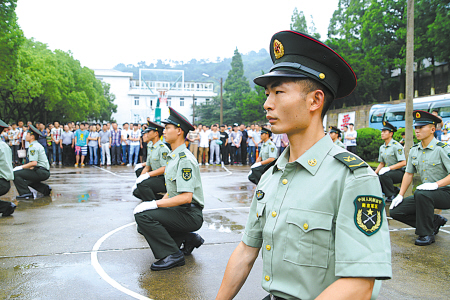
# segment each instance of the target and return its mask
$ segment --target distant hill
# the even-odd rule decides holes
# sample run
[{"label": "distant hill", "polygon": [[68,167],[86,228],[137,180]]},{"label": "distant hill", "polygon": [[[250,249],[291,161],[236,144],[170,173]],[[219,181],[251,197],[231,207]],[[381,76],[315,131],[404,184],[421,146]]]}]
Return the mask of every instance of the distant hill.
[{"label": "distant hill", "polygon": [[[159,60],[155,63],[151,63],[148,65],[144,62],[139,62],[136,66],[131,64],[127,65],[120,63],[113,68],[116,70],[126,72],[132,72],[135,79],[139,78],[139,68],[158,69],[177,69],[185,71],[185,81],[211,81],[206,77],[201,75],[205,73],[209,75],[218,79],[222,77],[224,82],[228,76],[228,72],[231,68],[231,58],[218,59],[216,62],[201,60],[200,61],[193,59],[187,63],[174,61],[165,61]],[[242,56],[244,67],[244,74],[249,81],[251,86],[254,86],[252,79],[260,75],[262,71],[267,72],[272,65],[269,53],[264,49],[262,49],[258,52],[252,51],[246,54],[242,54]],[[216,84],[217,89],[220,87]]]}]

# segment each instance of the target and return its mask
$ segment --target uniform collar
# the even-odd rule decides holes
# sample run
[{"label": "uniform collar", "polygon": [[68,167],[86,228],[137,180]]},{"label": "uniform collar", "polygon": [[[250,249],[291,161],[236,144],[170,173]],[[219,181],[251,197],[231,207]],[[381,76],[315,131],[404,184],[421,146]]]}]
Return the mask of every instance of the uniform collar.
[{"label": "uniform collar", "polygon": [[[327,136],[325,136],[317,142],[309,149],[302,155],[296,160],[292,163],[297,163],[301,165],[305,169],[313,175],[315,175],[319,168],[321,164],[329,152],[334,146],[333,141]],[[290,150],[290,144],[279,158],[276,163],[273,172],[279,170],[284,171],[289,160]]]},{"label": "uniform collar", "polygon": [[428,147],[423,148],[422,143],[423,142],[419,142],[419,149],[429,149],[434,150],[436,147],[437,142],[439,142],[435,139],[437,138],[433,138],[427,146]]},{"label": "uniform collar", "polygon": [[393,138],[392,138],[388,144],[387,146],[384,142],[383,145],[384,147],[388,147],[393,145],[395,141]]},{"label": "uniform collar", "polygon": [[153,148],[157,148],[158,145],[163,144],[161,140],[159,140],[154,144],[152,146]]},{"label": "uniform collar", "polygon": [[187,149],[185,143],[184,143],[178,147],[174,150],[169,153],[168,157],[172,158],[170,159],[175,159],[179,154],[180,153]]}]

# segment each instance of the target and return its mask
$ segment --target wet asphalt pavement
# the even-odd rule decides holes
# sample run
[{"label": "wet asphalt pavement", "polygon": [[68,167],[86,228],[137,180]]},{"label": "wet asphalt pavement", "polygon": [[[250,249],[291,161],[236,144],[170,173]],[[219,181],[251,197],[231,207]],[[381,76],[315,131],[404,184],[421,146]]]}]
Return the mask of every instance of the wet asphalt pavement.
[{"label": "wet asphalt pavement", "polygon": [[[214,299],[220,284],[229,257],[241,238],[255,186],[247,180],[248,167],[228,167],[229,171],[217,166],[202,166],[201,170],[205,198],[204,225],[199,231],[206,243],[186,258],[186,266],[158,272],[150,271],[150,264],[155,260],[143,236],[137,233],[132,212],[140,200],[132,196],[131,190],[135,177],[132,167],[86,167],[82,168],[64,167],[51,167],[51,176],[47,182],[53,189],[51,197],[15,202],[19,206],[11,217],[0,217],[0,299]],[[426,247],[414,246],[415,234],[408,226],[392,220],[388,222],[391,232],[393,279],[384,282],[378,299],[450,299],[450,223],[436,236],[436,243]],[[250,275],[236,299],[262,299],[268,294],[260,287],[262,260],[258,258]],[[0,199],[10,201],[18,194],[13,184],[10,192]],[[450,212],[446,210],[441,213],[450,219]]]}]

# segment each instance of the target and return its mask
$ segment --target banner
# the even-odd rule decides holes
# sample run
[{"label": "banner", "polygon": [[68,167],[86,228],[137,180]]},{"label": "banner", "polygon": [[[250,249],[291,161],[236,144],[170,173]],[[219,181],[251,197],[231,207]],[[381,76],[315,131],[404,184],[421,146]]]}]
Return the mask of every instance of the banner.
[{"label": "banner", "polygon": [[353,112],[347,112],[338,114],[338,128],[340,128],[342,130],[344,126],[348,126],[349,123],[351,123],[355,124],[355,111],[351,111]]}]

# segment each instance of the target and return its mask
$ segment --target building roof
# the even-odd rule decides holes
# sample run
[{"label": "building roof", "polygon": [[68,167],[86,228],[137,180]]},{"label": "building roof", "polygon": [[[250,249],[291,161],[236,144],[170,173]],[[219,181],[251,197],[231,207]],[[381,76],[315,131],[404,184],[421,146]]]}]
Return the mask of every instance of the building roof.
[{"label": "building roof", "polygon": [[94,69],[94,72],[95,76],[112,77],[127,77],[131,78],[133,77],[133,73],[131,72],[124,72],[112,69]]}]

